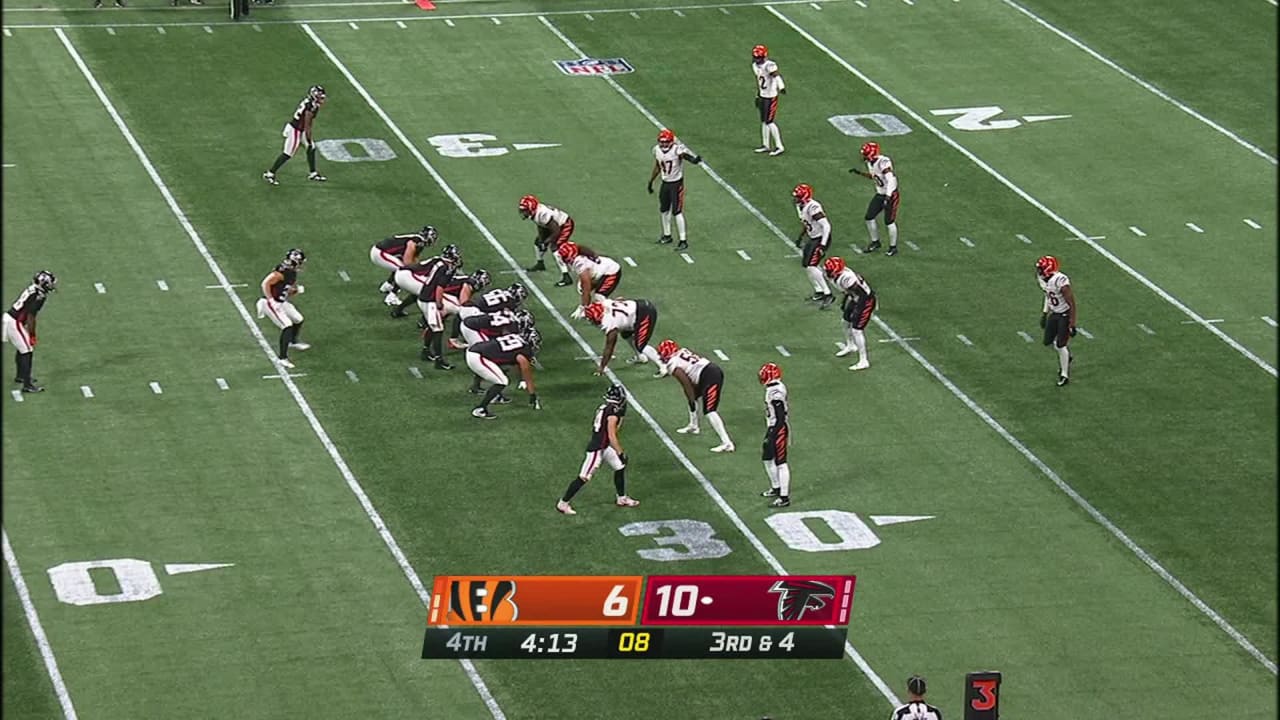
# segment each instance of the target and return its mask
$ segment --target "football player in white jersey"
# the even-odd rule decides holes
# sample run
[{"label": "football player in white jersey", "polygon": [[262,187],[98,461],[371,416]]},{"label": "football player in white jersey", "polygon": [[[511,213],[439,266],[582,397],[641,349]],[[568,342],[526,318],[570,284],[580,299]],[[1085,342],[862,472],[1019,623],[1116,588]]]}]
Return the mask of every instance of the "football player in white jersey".
[{"label": "football player in white jersey", "polygon": [[518,210],[522,217],[533,221],[539,230],[534,242],[537,252],[537,259],[534,265],[529,268],[530,271],[545,271],[545,265],[543,259],[547,251],[551,250],[562,275],[556,286],[561,287],[573,284],[567,265],[555,254],[561,243],[569,241],[574,230],[574,222],[567,212],[539,201],[537,197],[525,194],[519,201]]},{"label": "football player in white jersey", "polygon": [[588,304],[601,301],[611,296],[618,286],[621,276],[621,266],[613,259],[596,254],[593,250],[569,241],[561,244],[556,254],[571,268],[571,274],[577,278],[578,288],[581,295],[581,303],[571,316],[575,319],[581,318]]},{"label": "football player in white jersey", "polygon": [[803,229],[795,241],[796,247],[802,250],[801,263],[813,286],[814,292],[809,301],[819,302],[821,310],[829,307],[834,299],[820,267],[831,240],[831,225],[822,206],[813,196],[813,190],[810,185],[801,183],[793,188],[793,197]]},{"label": "football player in white jersey", "polygon": [[650,301],[642,299],[613,301],[605,298],[602,302],[593,302],[585,307],[584,316],[606,334],[606,341],[596,375],[603,375],[613,355],[618,337],[630,338],[637,355],[631,362],[638,363],[653,362],[661,366],[661,360],[655,348],[649,345],[658,317],[657,309]]},{"label": "football player in white jersey", "polygon": [[280,185],[275,174],[285,162],[292,158],[299,146],[305,143],[307,159],[310,171],[307,180],[323,182],[328,179],[317,171],[316,160],[317,149],[313,137],[312,127],[316,116],[327,100],[325,89],[320,85],[314,85],[309,88],[308,93],[300,102],[293,115],[283,128],[284,145],[282,153],[268,170],[263,173],[262,179],[270,185]]},{"label": "football player in white jersey", "polygon": [[862,276],[846,266],[845,261],[839,257],[832,257],[825,260],[824,267],[827,274],[836,286],[844,292],[844,298],[842,302],[842,314],[845,325],[846,341],[835,355],[840,358],[857,351],[859,359],[855,364],[849,367],[850,370],[862,370],[870,367],[864,332],[877,305],[876,297],[874,291]]},{"label": "football player in white jersey", "polygon": [[771,362],[763,364],[758,373],[758,377],[765,390],[766,429],[762,452],[762,459],[771,487],[760,494],[764,497],[773,498],[770,507],[786,507],[790,505],[790,471],[787,454],[790,442],[789,423],[789,406],[787,389],[781,381],[782,371],[777,364]]},{"label": "football player in white jersey", "polygon": [[673,240],[671,233],[671,222],[674,215],[679,236],[679,242],[675,249],[680,252],[688,248],[685,219],[683,214],[684,182],[683,162],[687,160],[695,164],[700,164],[702,160],[700,156],[692,153],[684,144],[679,141],[671,130],[663,128],[659,133],[657,143],[653,149],[655,161],[648,184],[649,195],[654,193],[653,182],[661,174],[662,184],[659,193],[660,212],[663,232],[658,244],[670,244]]},{"label": "football player in white jersey", "polygon": [[[778,70],[777,64],[768,57],[767,46],[757,44],[752,51],[753,63],[752,68],[756,82],[756,104],[761,122],[762,142],[754,151],[758,153],[768,153],[772,156],[781,155],[784,151],[778,127],[775,122],[778,104],[778,95],[786,93],[785,83]],[[771,138],[773,146],[772,151],[770,147]]]},{"label": "football player in white jersey", "polygon": [[658,374],[671,374],[680,384],[688,401],[689,415],[689,424],[677,430],[678,433],[699,434],[699,429],[697,402],[701,401],[702,413],[720,438],[720,444],[712,448],[712,452],[733,452],[735,447],[718,412],[724,379],[723,371],[719,366],[687,348],[680,348],[673,340],[667,339],[658,344],[658,354],[662,361],[664,371]]},{"label": "football player in white jersey", "polygon": [[890,245],[885,255],[892,256],[897,255],[898,229],[896,222],[897,212],[900,201],[897,177],[892,162],[888,156],[880,154],[880,148],[877,142],[866,142],[861,149],[861,155],[867,166],[867,171],[863,171],[858,168],[851,168],[849,172],[858,174],[874,181],[876,185],[876,193],[869,203],[865,219],[871,241],[864,252],[869,253],[876,251],[881,247],[876,218],[883,210],[889,237]]},{"label": "football player in white jersey", "polygon": [[1042,256],[1036,261],[1037,279],[1045,295],[1040,323],[1044,330],[1043,341],[1045,346],[1054,345],[1059,358],[1059,373],[1056,384],[1061,387],[1069,383],[1069,371],[1072,357],[1067,344],[1077,333],[1077,305],[1068,276],[1060,271],[1059,261],[1054,256]]}]

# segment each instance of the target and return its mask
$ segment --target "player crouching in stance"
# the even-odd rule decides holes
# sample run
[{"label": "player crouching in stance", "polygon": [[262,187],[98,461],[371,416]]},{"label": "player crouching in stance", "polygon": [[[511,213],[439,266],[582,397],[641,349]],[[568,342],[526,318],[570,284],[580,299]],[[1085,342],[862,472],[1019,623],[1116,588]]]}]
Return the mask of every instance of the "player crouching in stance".
[{"label": "player crouching in stance", "polygon": [[760,368],[758,375],[761,384],[765,386],[766,430],[763,446],[762,459],[771,487],[760,494],[764,497],[772,497],[771,507],[788,507],[790,503],[790,469],[787,463],[787,451],[790,443],[787,389],[781,381],[782,371],[777,364],[770,362]]},{"label": "player crouching in stance", "polygon": [[280,264],[262,280],[261,286],[263,297],[257,301],[258,318],[266,316],[282,331],[279,340],[277,363],[285,368],[293,368],[294,364],[288,358],[289,349],[306,350],[311,346],[299,340],[304,318],[291,301],[292,297],[304,292],[306,288],[297,282],[297,273],[301,271],[306,259],[303,250],[295,248],[289,250]]},{"label": "player crouching in stance", "polygon": [[1060,387],[1069,384],[1069,373],[1072,357],[1068,347],[1069,340],[1077,334],[1076,317],[1077,306],[1068,276],[1059,271],[1059,261],[1054,256],[1041,256],[1036,263],[1037,279],[1045,295],[1040,323],[1044,331],[1043,342],[1045,346],[1054,345],[1059,358],[1059,373],[1056,384]]},{"label": "player crouching in stance", "polygon": [[[535,323],[532,313],[522,308],[517,310],[500,310],[493,313],[471,315],[464,320],[462,329],[467,349],[481,343],[486,342],[508,334],[516,334],[523,335],[533,328]],[[481,387],[481,379],[479,375],[473,375],[473,380],[469,393],[479,395],[485,392]],[[505,405],[511,401],[501,391],[493,402]]]},{"label": "player crouching in stance", "polygon": [[518,309],[528,294],[527,288],[517,281],[508,288],[496,288],[480,293],[472,293],[469,299],[461,303],[455,318],[455,337],[461,335],[461,343],[457,343],[451,338],[450,345],[456,349],[461,349],[471,346],[482,338],[475,332],[478,328],[467,321],[486,317],[502,312],[511,313]]},{"label": "player crouching in stance", "polygon": [[881,247],[876,219],[882,210],[885,214],[885,221],[889,236],[890,247],[886,252],[887,257],[898,254],[898,228],[896,224],[897,211],[900,201],[897,177],[889,158],[881,154],[878,143],[868,142],[861,147],[861,155],[867,166],[866,173],[854,167],[849,171],[875,181],[876,192],[869,204],[865,217],[870,239],[865,253],[873,253]]},{"label": "player crouching in stance", "polygon": [[[492,278],[487,270],[478,269],[469,275],[455,276],[444,286],[441,301],[441,312],[443,319],[450,320],[451,330],[448,344],[451,349],[466,349],[459,339],[460,334],[460,312],[462,304],[470,301],[473,294],[480,292],[491,284]],[[420,329],[425,329],[425,319],[420,322]]]},{"label": "player crouching in stance", "polygon": [[542,271],[546,270],[543,258],[550,249],[563,276],[556,284],[560,288],[573,283],[566,264],[556,253],[561,243],[569,241],[574,230],[574,223],[571,217],[564,211],[541,202],[533,195],[525,195],[518,202],[518,211],[522,217],[533,221],[539,230],[534,242],[537,252],[537,259],[534,265],[529,268],[530,271]]},{"label": "player crouching in stance", "polygon": [[846,266],[845,261],[839,257],[832,257],[825,260],[824,267],[828,276],[844,293],[841,307],[845,329],[846,341],[835,355],[840,358],[856,351],[859,359],[855,364],[849,367],[850,370],[861,370],[869,368],[869,361],[864,331],[878,305],[874,291],[862,276]]},{"label": "player crouching in stance", "polygon": [[615,504],[620,507],[636,507],[640,502],[626,495],[625,480],[627,456],[620,444],[618,434],[626,412],[627,397],[625,389],[621,385],[613,384],[603,396],[605,401],[597,410],[594,417],[591,437],[586,449],[586,457],[577,476],[569,485],[556,507],[559,512],[568,515],[577,514],[570,504],[571,500],[590,480],[603,461],[613,469],[616,494]]},{"label": "player crouching in stance", "polygon": [[802,225],[802,230],[795,242],[796,246],[802,250],[801,263],[815,291],[808,301],[820,303],[820,310],[830,306],[834,298],[819,267],[831,242],[831,224],[822,206],[813,196],[813,190],[810,185],[802,183],[795,186],[792,196]]},{"label": "player crouching in stance", "polygon": [[659,344],[657,350],[664,367],[680,384],[688,401],[689,423],[676,431],[683,434],[696,434],[700,433],[697,403],[701,401],[703,415],[711,425],[720,439],[720,445],[712,448],[712,453],[733,452],[735,447],[728,434],[718,410],[724,379],[723,371],[716,364],[686,348],[680,348],[673,340],[667,339]]},{"label": "player crouching in stance", "polygon": [[29,393],[43,392],[43,388],[37,385],[32,373],[34,352],[37,343],[36,330],[36,317],[50,293],[56,289],[57,279],[50,271],[38,271],[33,277],[33,281],[2,316],[3,324],[3,341],[14,345],[17,370],[14,382],[21,385],[22,392]]},{"label": "player crouching in stance", "polygon": [[657,309],[650,301],[641,299],[613,301],[607,299],[586,306],[584,314],[588,321],[600,328],[605,334],[606,340],[599,365],[594,374],[603,376],[613,355],[619,333],[625,338],[630,338],[637,355],[631,362],[642,363],[652,361],[661,367],[661,359],[656,350],[648,344],[656,327]]},{"label": "player crouching in stance", "polygon": [[372,246],[369,253],[371,262],[389,271],[389,275],[378,290],[385,295],[385,303],[393,307],[400,304],[395,281],[395,272],[405,266],[414,264],[423,250],[433,245],[438,240],[438,232],[434,227],[427,225],[417,232],[390,236]]},{"label": "player crouching in stance", "polygon": [[586,306],[592,302],[598,302],[610,297],[619,285],[622,271],[620,265],[612,259],[599,255],[590,249],[567,240],[558,247],[557,254],[572,269],[572,275],[578,278],[578,288],[581,295],[581,303],[571,316],[575,319],[581,318]]},{"label": "player crouching in stance", "polygon": [[522,384],[528,393],[530,405],[536,410],[541,410],[541,405],[535,387],[533,372],[533,358],[540,347],[541,337],[537,329],[531,327],[522,333],[501,335],[492,340],[478,343],[468,348],[465,356],[468,367],[483,381],[491,383],[479,405],[472,410],[472,416],[481,419],[497,419],[489,410],[489,405],[501,396],[510,381],[502,367],[514,365],[520,369]]},{"label": "player crouching in stance", "polygon": [[314,85],[309,88],[307,96],[300,102],[293,115],[283,129],[284,144],[282,153],[273,164],[261,177],[270,185],[280,185],[275,174],[296,152],[299,146],[305,143],[309,170],[308,180],[322,182],[328,179],[317,171],[316,162],[317,147],[313,139],[312,129],[315,117],[327,100],[324,88],[319,85]]}]

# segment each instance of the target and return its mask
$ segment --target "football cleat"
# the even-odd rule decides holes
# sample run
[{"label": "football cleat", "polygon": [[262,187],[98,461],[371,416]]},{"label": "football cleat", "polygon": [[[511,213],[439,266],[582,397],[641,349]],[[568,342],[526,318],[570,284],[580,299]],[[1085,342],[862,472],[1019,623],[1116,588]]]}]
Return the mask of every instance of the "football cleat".
[{"label": "football cleat", "polygon": [[718,453],[732,453],[736,449],[733,443],[724,443],[711,448],[711,452]]},{"label": "football cleat", "polygon": [[780,488],[774,488],[772,487],[760,493],[762,497],[780,497]]},{"label": "football cleat", "polygon": [[793,190],[793,201],[798,205],[803,205],[813,198],[813,190],[811,186],[805,183],[801,183],[796,185]]},{"label": "football cleat", "polygon": [[288,369],[292,369],[296,366],[289,359],[285,358],[278,358],[276,362],[282,367]]},{"label": "football cleat", "polygon": [[658,239],[658,244],[671,244],[674,240],[672,236],[668,234],[664,234]]},{"label": "football cleat", "polygon": [[895,245],[891,245],[888,249],[885,254],[890,257],[898,255],[898,247]]},{"label": "football cleat", "polygon": [[428,326],[425,316],[418,318],[417,324],[417,328],[421,330],[426,330]]},{"label": "football cleat", "polygon": [[504,405],[511,404],[512,400],[508,397],[499,393],[491,402],[497,404]]},{"label": "football cleat", "polygon": [[27,393],[35,393],[44,392],[44,387],[37,385],[33,382],[29,382],[24,384],[22,388],[22,392]]},{"label": "football cleat", "polygon": [[1039,258],[1036,263],[1036,269],[1039,276],[1046,279],[1059,271],[1059,262],[1055,257],[1046,255]]},{"label": "football cleat", "polygon": [[478,407],[473,409],[471,413],[472,417],[480,419],[492,420],[498,417],[487,410],[489,409],[482,407]]},{"label": "football cleat", "polygon": [[571,507],[570,503],[561,500],[557,502],[556,509],[561,513],[567,515],[577,515],[576,511]]},{"label": "football cleat", "polygon": [[822,293],[816,291],[806,298],[806,302],[817,302],[823,299],[826,296]]},{"label": "football cleat", "polygon": [[779,156],[784,153],[785,149],[781,145],[770,152],[769,153],[770,156]]},{"label": "football cleat", "polygon": [[782,369],[775,363],[769,362],[762,365],[758,373],[758,377],[761,384],[766,384],[782,379]]},{"label": "football cleat", "polygon": [[835,353],[835,357],[844,357],[852,353],[856,350],[855,346],[846,344],[841,346],[841,349]]},{"label": "football cleat", "polygon": [[1056,384],[1059,388],[1060,387],[1067,385],[1070,381],[1069,377],[1060,375],[1059,374]]},{"label": "football cleat", "polygon": [[661,378],[666,376],[670,374],[669,369],[664,365],[658,365],[658,371],[653,374],[653,378]]},{"label": "football cleat", "polygon": [[695,434],[695,435],[700,433],[700,428],[696,425],[690,424],[676,430],[677,433],[684,434]]},{"label": "football cleat", "polygon": [[527,269],[528,271],[533,272],[538,272],[547,270],[545,264],[543,260],[537,260],[535,264]]},{"label": "football cleat", "polygon": [[766,146],[762,145],[754,149],[753,152],[758,153],[766,153],[771,150]]},{"label": "football cleat", "polygon": [[384,304],[390,307],[397,307],[400,303],[400,298],[396,292],[388,292],[384,297]]},{"label": "football cleat", "polygon": [[687,240],[681,239],[674,249],[676,252],[680,252],[684,251],[688,249],[688,244]]},{"label": "football cleat", "polygon": [[454,366],[446,361],[443,357],[436,357],[434,360],[434,367],[441,370],[449,371],[454,369]]},{"label": "football cleat", "polygon": [[881,242],[876,240],[869,243],[867,247],[862,251],[865,253],[870,253],[874,252],[882,247]]},{"label": "football cleat", "polygon": [[791,503],[789,497],[779,496],[774,499],[769,505],[769,507],[780,508],[789,507]]},{"label": "football cleat", "polygon": [[866,369],[870,367],[869,361],[864,358],[857,363],[849,367],[849,370],[856,371],[862,370]]},{"label": "football cleat", "polygon": [[327,177],[323,175],[318,172],[309,172],[307,179],[310,181],[321,182],[327,182]]},{"label": "football cleat", "polygon": [[619,507],[635,507],[640,504],[638,500],[624,495],[616,498],[615,504]]},{"label": "football cleat", "polygon": [[570,275],[566,272],[567,273],[563,273],[561,278],[555,285],[558,287],[563,287],[573,285],[574,281]]},{"label": "football cleat", "polygon": [[269,171],[267,171],[262,174],[262,179],[270,185],[276,186],[280,185],[274,173]]},{"label": "football cleat", "polygon": [[832,305],[834,301],[834,296],[832,293],[828,292],[821,297],[819,301],[820,302],[819,309],[826,309]]},{"label": "football cleat", "polygon": [[384,281],[379,287],[379,292],[384,293],[390,293],[397,288],[390,282]]},{"label": "football cleat", "polygon": [[301,351],[305,351],[310,349],[311,347],[310,343],[300,342],[289,342],[289,348]]}]

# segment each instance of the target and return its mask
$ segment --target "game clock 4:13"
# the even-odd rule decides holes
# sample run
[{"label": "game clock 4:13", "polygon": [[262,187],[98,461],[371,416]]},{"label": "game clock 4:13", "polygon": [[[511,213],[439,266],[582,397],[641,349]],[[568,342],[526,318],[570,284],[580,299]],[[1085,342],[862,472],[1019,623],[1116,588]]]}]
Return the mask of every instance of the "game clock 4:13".
[{"label": "game clock 4:13", "polygon": [[532,631],[519,643],[519,648],[531,656],[542,655],[572,655],[579,650],[579,634],[574,632],[550,630],[548,631]]},{"label": "game clock 4:13", "polygon": [[609,629],[606,634],[595,629],[583,631],[556,629],[525,631],[518,646],[528,657],[547,656],[552,657],[625,658],[660,657],[663,630],[650,628],[622,629]]}]

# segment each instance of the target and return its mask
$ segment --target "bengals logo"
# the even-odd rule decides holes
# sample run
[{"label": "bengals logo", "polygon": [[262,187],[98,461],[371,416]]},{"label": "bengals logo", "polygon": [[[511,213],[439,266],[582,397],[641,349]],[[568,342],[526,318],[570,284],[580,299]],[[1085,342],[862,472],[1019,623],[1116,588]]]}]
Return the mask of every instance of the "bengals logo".
[{"label": "bengals logo", "polygon": [[449,597],[449,607],[444,624],[462,623],[467,624],[512,624],[518,620],[519,610],[514,598],[516,591],[516,583],[510,580],[454,580],[450,582]]}]

